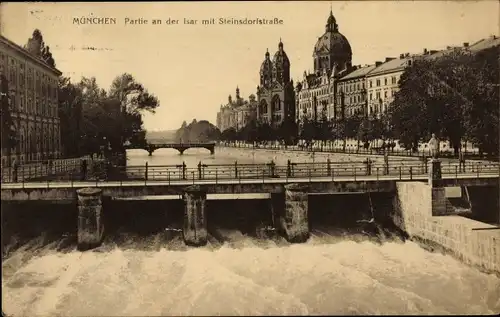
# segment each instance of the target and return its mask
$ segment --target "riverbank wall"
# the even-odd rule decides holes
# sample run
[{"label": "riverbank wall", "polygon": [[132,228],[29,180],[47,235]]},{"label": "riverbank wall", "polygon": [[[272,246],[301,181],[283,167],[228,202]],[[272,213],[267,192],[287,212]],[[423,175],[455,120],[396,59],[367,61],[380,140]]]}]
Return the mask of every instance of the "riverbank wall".
[{"label": "riverbank wall", "polygon": [[[357,163],[362,162],[369,158],[375,163],[383,163],[384,159],[382,155],[359,154],[338,153],[318,152],[311,152],[299,150],[287,149],[278,149],[256,148],[247,147],[239,148],[235,147],[217,146],[216,149],[216,155],[219,153],[237,160],[252,158],[256,162],[268,162],[273,161],[279,165],[286,165],[288,160],[292,162],[310,163],[317,162],[326,162],[328,159],[333,162]],[[407,162],[412,163],[419,162],[419,157],[413,157],[389,156],[389,161],[402,163]]]},{"label": "riverbank wall", "polygon": [[[467,264],[478,268],[483,271],[500,275],[500,227],[458,215],[448,214],[447,201],[441,188],[434,188],[427,183],[415,182],[398,182],[397,191],[394,197],[394,206],[391,218],[397,226],[408,234],[411,239],[416,241],[428,249],[440,251],[451,255]],[[475,203],[482,201],[486,198],[490,199],[495,196],[495,187],[489,193],[482,197],[477,196],[472,202],[473,209]],[[492,211],[498,210],[498,198],[495,205],[492,201],[487,207]]]}]

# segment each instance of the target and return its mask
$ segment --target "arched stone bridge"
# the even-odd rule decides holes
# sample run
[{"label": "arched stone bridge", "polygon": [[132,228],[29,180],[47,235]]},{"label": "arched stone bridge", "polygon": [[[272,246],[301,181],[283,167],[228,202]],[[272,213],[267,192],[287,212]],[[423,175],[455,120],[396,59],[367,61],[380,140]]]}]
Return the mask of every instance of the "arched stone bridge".
[{"label": "arched stone bridge", "polygon": [[163,148],[170,148],[175,149],[179,151],[181,155],[185,152],[184,151],[190,148],[204,148],[210,151],[212,155],[215,153],[215,142],[211,143],[176,143],[154,144],[150,143],[146,145],[139,146],[135,145],[131,145],[124,147],[127,149],[143,149],[149,152],[149,156],[152,156],[153,152],[158,149]]}]

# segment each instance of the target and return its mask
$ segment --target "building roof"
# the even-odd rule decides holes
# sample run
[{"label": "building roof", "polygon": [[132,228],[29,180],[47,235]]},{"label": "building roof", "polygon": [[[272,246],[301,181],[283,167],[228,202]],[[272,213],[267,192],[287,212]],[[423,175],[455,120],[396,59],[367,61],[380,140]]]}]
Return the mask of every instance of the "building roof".
[{"label": "building roof", "polygon": [[341,81],[352,79],[365,76],[377,67],[374,65],[369,65],[357,69],[344,76],[339,79]]},{"label": "building roof", "polygon": [[352,50],[348,40],[345,36],[338,31],[338,26],[331,10],[327,22],[325,32],[322,36],[318,38],[314,48],[314,55],[319,54],[324,51],[326,51],[335,56],[352,56]]},{"label": "building roof", "polygon": [[39,58],[33,55],[23,48],[5,37],[1,35],[0,36],[0,42],[10,47],[24,56],[39,65],[59,76],[63,73],[56,68],[52,67]]},{"label": "building roof", "polygon": [[469,50],[475,52],[487,49],[492,47],[499,46],[500,46],[500,38],[494,35],[487,38],[479,40],[479,41],[469,46]]},{"label": "building roof", "polygon": [[406,56],[402,58],[396,58],[383,63],[368,73],[367,76],[373,76],[388,73],[390,73],[402,70],[407,66],[408,61],[413,59],[414,56]]}]

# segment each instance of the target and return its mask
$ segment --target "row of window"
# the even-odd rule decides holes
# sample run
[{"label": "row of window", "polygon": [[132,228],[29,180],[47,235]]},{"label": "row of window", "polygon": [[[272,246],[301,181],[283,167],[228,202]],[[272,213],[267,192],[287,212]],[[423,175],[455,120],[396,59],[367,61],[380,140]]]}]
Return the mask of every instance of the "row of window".
[{"label": "row of window", "polygon": [[29,114],[50,117],[57,117],[57,106],[55,102],[51,102],[45,99],[33,98],[29,94],[27,99],[23,93],[16,95],[14,91],[10,95],[10,103],[9,105],[11,110]]},{"label": "row of window", "polygon": [[333,85],[332,87],[323,87],[319,89],[313,90],[312,91],[306,90],[299,93],[300,98],[306,98],[315,97],[335,92],[334,91]]},{"label": "row of window", "polygon": [[0,53],[0,73],[5,74],[9,81],[9,84],[15,89],[19,87],[23,91],[26,87],[26,83],[28,91],[34,91],[39,95],[53,99],[57,99],[57,80],[51,78],[45,73],[38,71],[29,66],[26,72],[24,63],[17,61],[13,58],[9,57],[9,63],[6,62],[7,58],[5,54]]},{"label": "row of window", "polygon": [[[357,82],[359,83],[355,83],[339,85],[339,92],[346,91],[344,92],[351,92],[358,91],[362,89],[365,89],[365,83],[363,82]],[[344,89],[345,87],[345,90]]]},{"label": "row of window", "polygon": [[[375,95],[376,99],[374,100],[381,100],[381,92],[379,91],[377,91]],[[384,93],[384,99],[387,99],[389,96],[389,91],[387,90],[385,90]],[[390,95],[392,97],[394,97],[395,93],[395,90],[390,90]],[[370,101],[373,100],[373,93],[371,92],[370,91],[369,98]]]},{"label": "row of window", "polygon": [[366,101],[366,99],[365,95],[361,94],[357,94],[359,95],[350,96],[345,98],[345,101],[349,101],[349,104],[358,103]]},{"label": "row of window", "polygon": [[[394,85],[397,84],[398,79],[397,76],[391,76],[390,78],[388,77],[383,78],[384,84],[386,86],[390,83]],[[373,86],[373,82],[375,81],[376,88],[377,87],[381,86],[381,79],[378,79],[374,80],[369,80],[369,88],[372,88]]]}]

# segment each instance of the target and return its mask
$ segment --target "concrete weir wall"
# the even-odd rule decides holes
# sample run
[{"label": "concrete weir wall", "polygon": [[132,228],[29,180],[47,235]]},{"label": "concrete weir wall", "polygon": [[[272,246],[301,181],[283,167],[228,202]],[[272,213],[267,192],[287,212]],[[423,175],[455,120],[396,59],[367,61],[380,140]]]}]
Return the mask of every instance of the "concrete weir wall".
[{"label": "concrete weir wall", "polygon": [[434,187],[428,184],[419,182],[401,182],[396,184],[397,192],[395,198],[393,218],[394,223],[416,240],[428,245],[440,248],[450,253],[467,264],[478,267],[485,271],[500,274],[500,230],[491,225],[456,215],[446,215],[447,206],[444,188]]}]

